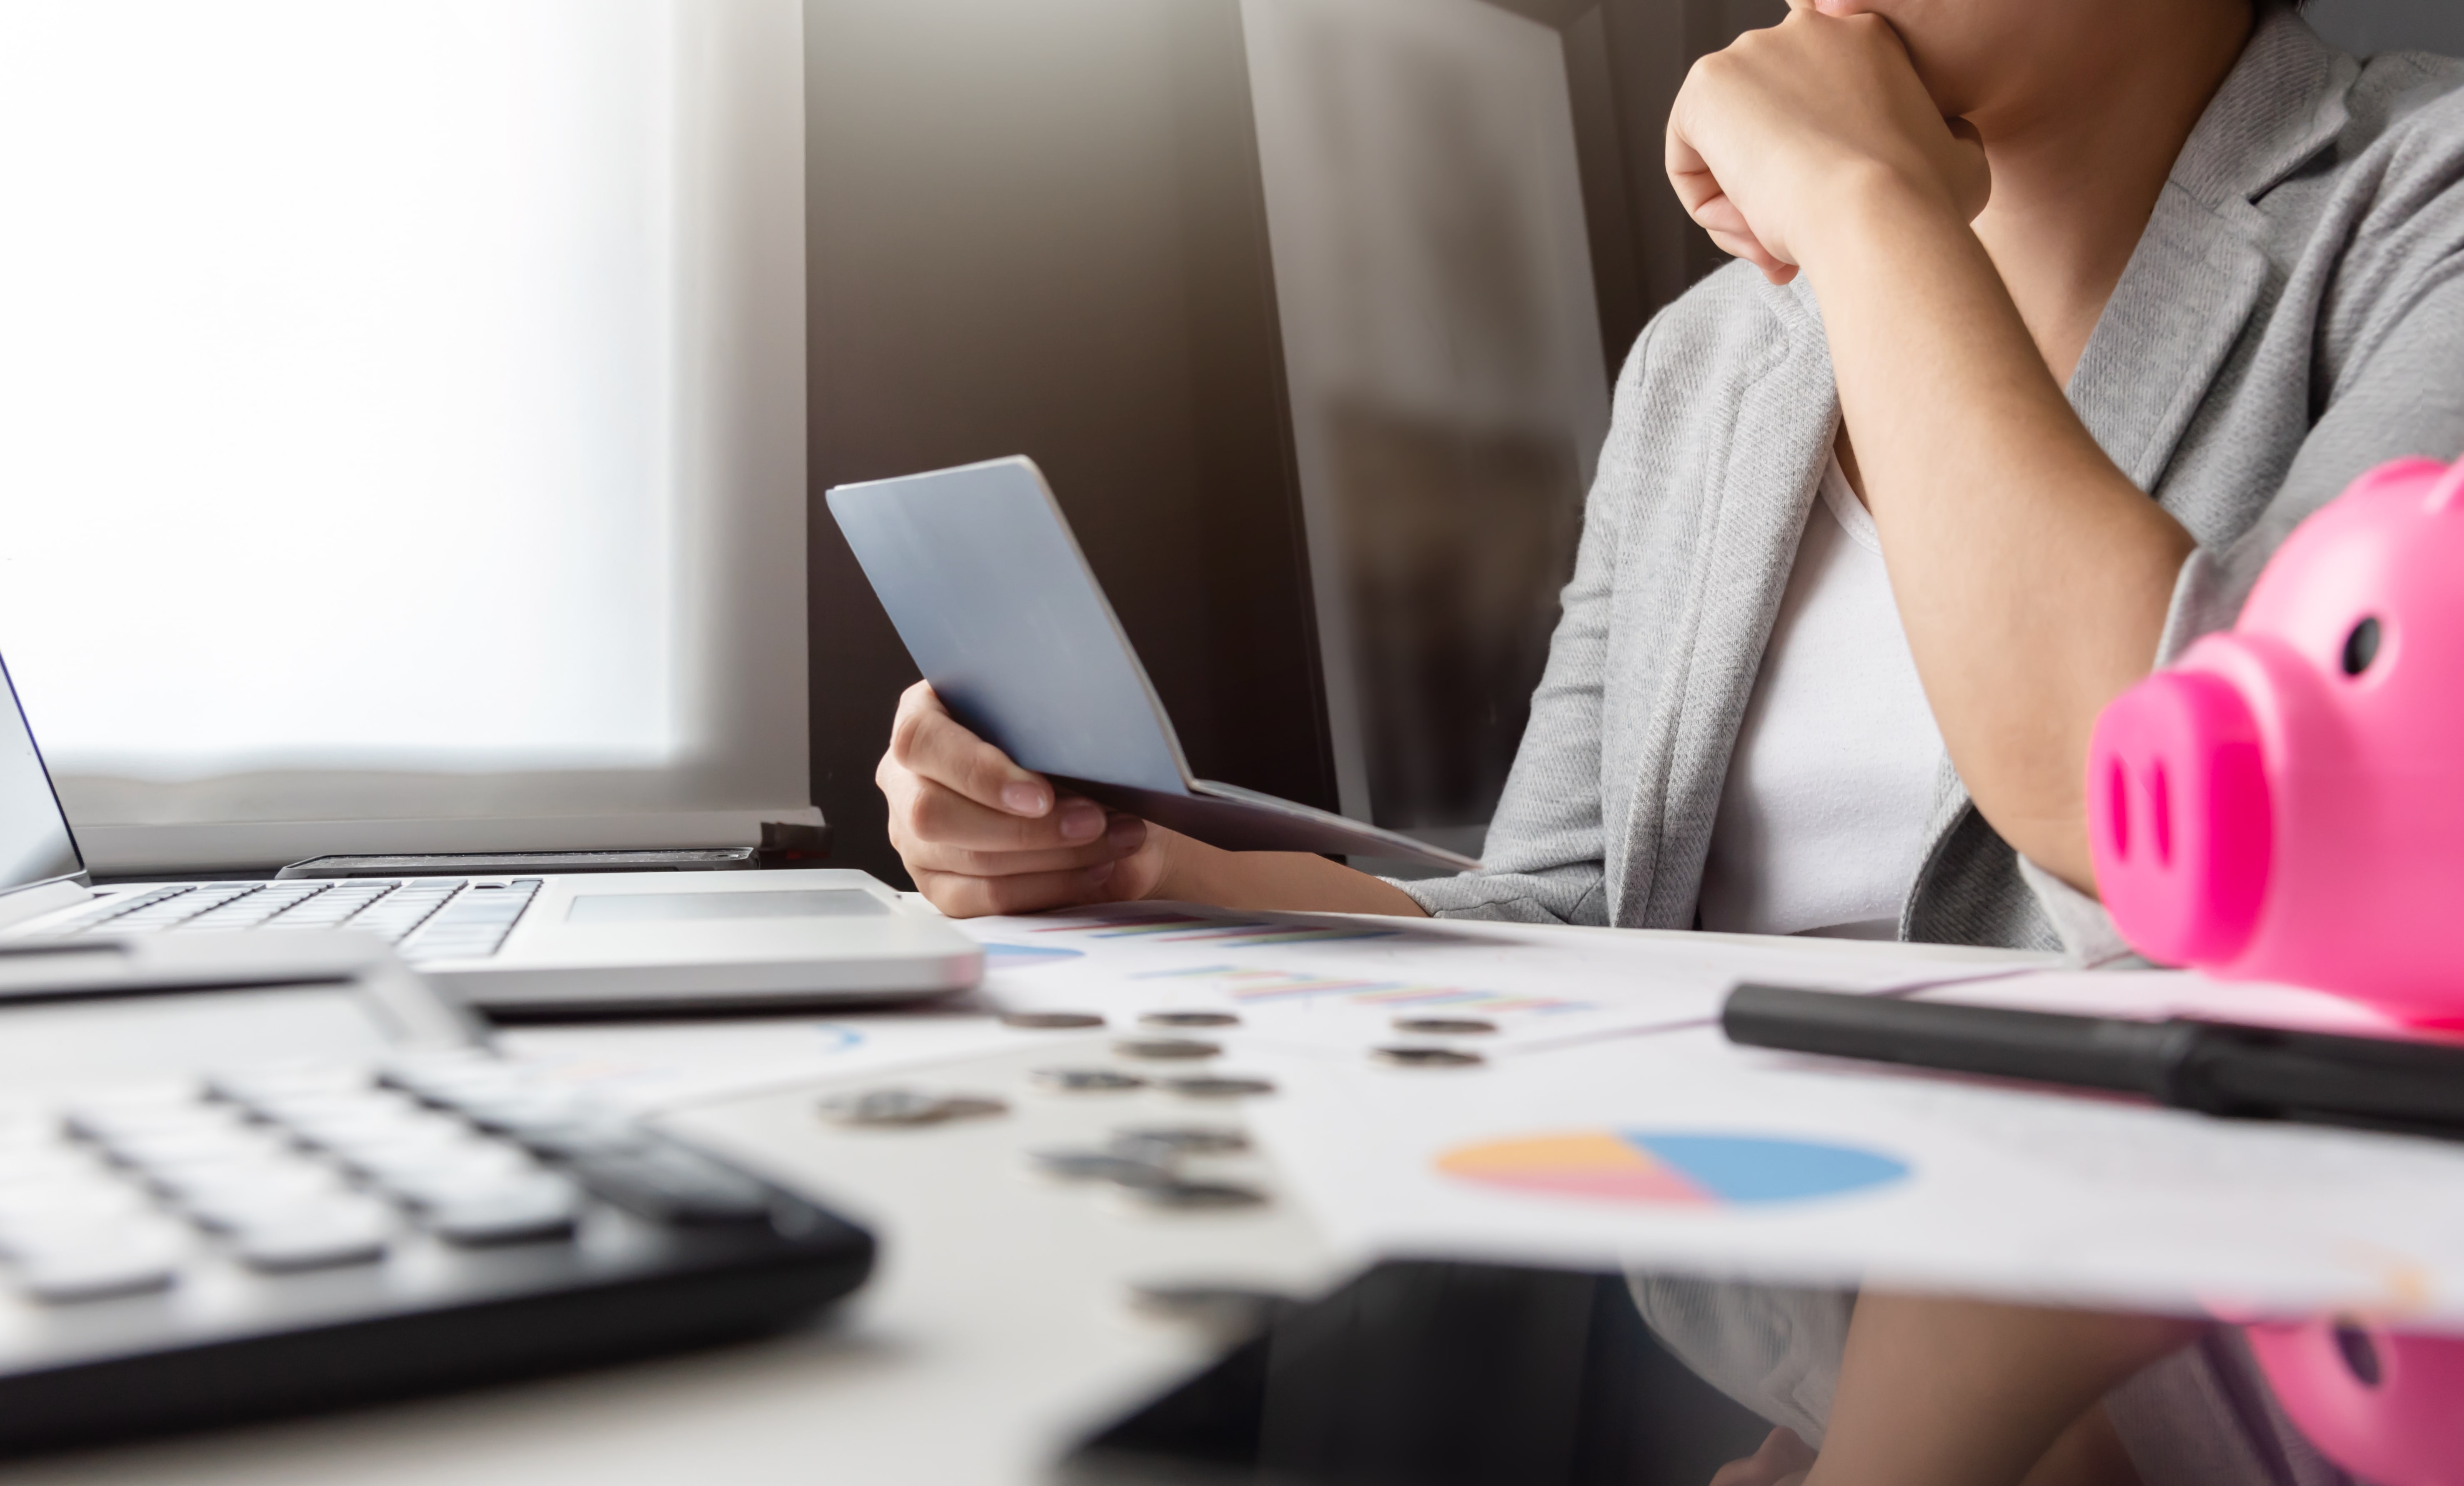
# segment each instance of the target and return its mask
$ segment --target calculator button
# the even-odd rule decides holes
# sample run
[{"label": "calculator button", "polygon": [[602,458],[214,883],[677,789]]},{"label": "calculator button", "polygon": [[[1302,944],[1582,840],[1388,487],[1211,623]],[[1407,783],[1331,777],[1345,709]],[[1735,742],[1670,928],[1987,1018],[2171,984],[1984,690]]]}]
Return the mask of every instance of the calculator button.
[{"label": "calculator button", "polygon": [[174,1282],[186,1247],[175,1239],[145,1233],[119,1235],[87,1230],[80,1233],[61,1233],[49,1244],[21,1255],[16,1274],[20,1289],[33,1300],[47,1303],[72,1303],[160,1290]]},{"label": "calculator button", "polygon": [[147,1213],[150,1206],[142,1191],[121,1181],[94,1177],[39,1186],[24,1186],[0,1189],[0,1245],[5,1245],[5,1235],[10,1229],[32,1227],[39,1228],[70,1223],[100,1225]]},{"label": "calculator button", "polygon": [[294,1129],[335,1124],[414,1117],[419,1107],[391,1092],[372,1089],[357,1093],[297,1094],[260,1100],[250,1105],[263,1118]]},{"label": "calculator button", "polygon": [[292,1123],[289,1127],[305,1145],[340,1153],[395,1146],[447,1143],[469,1132],[460,1123],[420,1113],[371,1111],[357,1115],[338,1115]]},{"label": "calculator button", "polygon": [[308,1213],[269,1219],[261,1226],[239,1229],[234,1235],[234,1251],[244,1264],[263,1272],[280,1273],[370,1262],[382,1257],[387,1246],[389,1225],[381,1216],[350,1211],[334,1213]]},{"label": "calculator button", "polygon": [[296,1220],[341,1215],[383,1215],[381,1207],[368,1199],[337,1188],[316,1191],[272,1189],[239,1189],[202,1196],[185,1205],[184,1211],[199,1226],[212,1232],[234,1234],[291,1225]]},{"label": "calculator button", "polygon": [[539,1156],[555,1160],[574,1160],[594,1156],[617,1155],[639,1150],[651,1143],[649,1137],[635,1124],[627,1120],[607,1118],[576,1120],[521,1128],[514,1135],[523,1146]]},{"label": "calculator button", "polygon": [[302,1066],[235,1070],[212,1076],[208,1082],[209,1088],[216,1097],[243,1105],[254,1106],[262,1100],[276,1101],[305,1097],[345,1095],[367,1090],[371,1085],[370,1075],[363,1069],[311,1064]]},{"label": "calculator button", "polygon": [[426,1225],[447,1241],[467,1247],[562,1238],[572,1234],[579,1206],[578,1195],[568,1183],[547,1180],[439,1204],[427,1213]]},{"label": "calculator button", "polygon": [[73,1147],[53,1146],[0,1152],[0,1193],[19,1186],[40,1185],[95,1176],[98,1169],[90,1157]]},{"label": "calculator button", "polygon": [[163,1100],[95,1105],[71,1111],[68,1122],[70,1129],[78,1136],[108,1146],[116,1139],[168,1131],[218,1127],[231,1124],[229,1111],[192,1100]]},{"label": "calculator button", "polygon": [[600,1112],[593,1104],[574,1094],[560,1091],[523,1090],[497,1094],[457,1098],[450,1102],[458,1112],[485,1128],[510,1133],[562,1125]]},{"label": "calculator button", "polygon": [[482,1186],[491,1187],[539,1174],[538,1166],[522,1150],[492,1142],[471,1141],[458,1146],[423,1151],[393,1152],[361,1159],[354,1167],[369,1180],[404,1201],[422,1206],[439,1193],[455,1194]]},{"label": "calculator button", "polygon": [[636,1213],[661,1221],[693,1224],[752,1221],[767,1216],[772,1200],[765,1187],[699,1155],[671,1147],[657,1147],[641,1152],[585,1158],[574,1164],[574,1169],[596,1193]]},{"label": "calculator button", "polygon": [[118,1137],[105,1147],[119,1161],[142,1170],[165,1169],[229,1161],[279,1159],[282,1148],[263,1134],[232,1126],[199,1126],[167,1128]]},{"label": "calculator button", "polygon": [[320,1144],[351,1169],[367,1174],[397,1168],[426,1166],[460,1159],[469,1159],[500,1147],[495,1143],[474,1135],[467,1126],[439,1121],[436,1125],[357,1132]]},{"label": "calculator button", "polygon": [[245,1163],[174,1170],[155,1177],[155,1186],[186,1208],[201,1203],[233,1201],[245,1199],[304,1201],[341,1193],[346,1190],[337,1173],[319,1166],[298,1162]]}]

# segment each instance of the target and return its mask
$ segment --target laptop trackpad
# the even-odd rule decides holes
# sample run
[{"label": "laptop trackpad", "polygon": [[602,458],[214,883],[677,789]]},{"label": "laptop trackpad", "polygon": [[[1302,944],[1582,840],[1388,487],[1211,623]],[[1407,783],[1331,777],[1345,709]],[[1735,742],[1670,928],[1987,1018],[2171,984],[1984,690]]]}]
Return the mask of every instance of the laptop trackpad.
[{"label": "laptop trackpad", "polygon": [[872,894],[857,889],[785,889],[680,893],[582,893],[575,895],[565,918],[568,924],[637,924],[689,921],[870,916],[888,916],[892,910]]}]

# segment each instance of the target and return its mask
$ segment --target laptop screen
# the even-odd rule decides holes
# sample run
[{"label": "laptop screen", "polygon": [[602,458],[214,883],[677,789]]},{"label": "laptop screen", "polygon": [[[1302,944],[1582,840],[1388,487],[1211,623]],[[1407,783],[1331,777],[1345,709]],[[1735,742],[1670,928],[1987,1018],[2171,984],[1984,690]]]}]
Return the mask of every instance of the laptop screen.
[{"label": "laptop screen", "polygon": [[53,880],[74,876],[83,870],[80,858],[5,667],[0,663],[0,893]]}]

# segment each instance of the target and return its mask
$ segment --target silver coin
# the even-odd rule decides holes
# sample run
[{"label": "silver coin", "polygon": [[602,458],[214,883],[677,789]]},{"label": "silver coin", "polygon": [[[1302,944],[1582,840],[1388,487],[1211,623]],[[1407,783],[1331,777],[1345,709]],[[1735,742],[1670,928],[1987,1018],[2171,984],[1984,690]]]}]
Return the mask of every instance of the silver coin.
[{"label": "silver coin", "polygon": [[1106,1018],[1099,1015],[1070,1012],[1015,1012],[1002,1015],[1001,1020],[1004,1026],[1025,1030],[1073,1030],[1100,1027],[1106,1024]]},{"label": "silver coin", "polygon": [[1175,1179],[1173,1171],[1165,1165],[1108,1150],[1077,1148],[1036,1150],[1026,1156],[1031,1169],[1042,1174],[1065,1180],[1111,1182],[1116,1184],[1167,1183]]},{"label": "silver coin", "polygon": [[1200,1076],[1161,1080],[1160,1088],[1182,1097],[1200,1099],[1227,1099],[1272,1094],[1277,1088],[1271,1081],[1250,1077],[1220,1076]]},{"label": "silver coin", "polygon": [[1407,1034],[1434,1036],[1473,1036],[1493,1035],[1499,1030],[1495,1022],[1475,1018],[1431,1017],[1397,1017],[1393,1024],[1396,1031]]},{"label": "silver coin", "polygon": [[1161,1183],[1116,1184],[1114,1189],[1121,1199],[1135,1207],[1162,1211],[1218,1211],[1256,1206],[1268,1201],[1266,1193],[1257,1188],[1236,1183],[1173,1180]]},{"label": "silver coin", "polygon": [[1219,1056],[1222,1050],[1219,1043],[1194,1038],[1161,1038],[1125,1040],[1114,1044],[1114,1051],[1121,1057],[1157,1060],[1196,1060]]},{"label": "silver coin", "polygon": [[1371,1057],[1377,1060],[1397,1066],[1414,1067],[1456,1068],[1477,1066],[1485,1063],[1485,1059],[1478,1053],[1450,1048],[1420,1046],[1386,1046],[1373,1049]]},{"label": "silver coin", "polygon": [[1168,1150],[1180,1157],[1238,1153],[1248,1149],[1251,1142],[1245,1132],[1235,1127],[1215,1125],[1159,1125],[1119,1127],[1112,1133],[1111,1148],[1126,1152],[1133,1148]]},{"label": "silver coin", "polygon": [[1144,1014],[1139,1019],[1145,1025],[1159,1027],[1200,1028],[1236,1026],[1241,1024],[1241,1017],[1228,1012],[1201,1011],[1160,1011]]},{"label": "silver coin", "polygon": [[904,1087],[886,1087],[823,1100],[818,1107],[822,1115],[835,1123],[861,1127],[910,1127],[936,1124],[956,1119],[984,1117],[1006,1112],[1006,1103],[989,1097],[937,1095]]},{"label": "silver coin", "polygon": [[1030,1076],[1036,1084],[1046,1089],[1064,1092],[1109,1092],[1133,1090],[1145,1086],[1148,1081],[1135,1075],[1101,1068],[1046,1068],[1035,1070]]}]

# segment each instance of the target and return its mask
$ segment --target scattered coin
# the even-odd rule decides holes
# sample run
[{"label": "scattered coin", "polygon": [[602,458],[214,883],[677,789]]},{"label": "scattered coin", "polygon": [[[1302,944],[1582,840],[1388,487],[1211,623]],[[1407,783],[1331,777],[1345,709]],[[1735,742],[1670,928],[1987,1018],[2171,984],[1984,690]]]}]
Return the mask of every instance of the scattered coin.
[{"label": "scattered coin", "polygon": [[1219,1043],[1194,1038],[1161,1038],[1125,1040],[1115,1044],[1114,1051],[1122,1057],[1161,1060],[1192,1060],[1219,1056],[1222,1050]]},{"label": "scattered coin", "polygon": [[1172,1180],[1160,1183],[1115,1183],[1114,1190],[1120,1198],[1138,1208],[1165,1211],[1218,1211],[1261,1205],[1267,1200],[1266,1194],[1257,1188],[1234,1183]]},{"label": "scattered coin", "polygon": [[1277,1088],[1271,1081],[1258,1078],[1224,1076],[1201,1076],[1162,1080],[1160,1086],[1169,1092],[1184,1097],[1199,1099],[1227,1099],[1273,1094]]},{"label": "scattered coin", "polygon": [[1003,1025],[1016,1029],[1032,1030],[1071,1030],[1102,1027],[1107,1020],[1100,1015],[1070,1012],[1013,1012],[1000,1017]]},{"label": "scattered coin", "polygon": [[1031,1168],[1042,1174],[1066,1180],[1112,1182],[1116,1184],[1167,1183],[1176,1179],[1173,1171],[1165,1165],[1109,1150],[1064,1148],[1030,1152],[1027,1159]]},{"label": "scattered coin", "polygon": [[997,1097],[983,1096],[954,1095],[945,1097],[946,1119],[964,1119],[999,1116],[1008,1113],[1007,1102]]},{"label": "scattered coin", "polygon": [[1167,1150],[1181,1156],[1226,1154],[1248,1150],[1251,1142],[1245,1131],[1230,1126],[1183,1125],[1126,1125],[1115,1130],[1111,1142],[1112,1148],[1126,1152],[1132,1148]]},{"label": "scattered coin", "polygon": [[1450,1048],[1423,1046],[1385,1046],[1373,1049],[1372,1058],[1396,1066],[1457,1068],[1482,1065],[1486,1060],[1478,1053]]},{"label": "scattered coin", "polygon": [[1108,1069],[1071,1068],[1047,1068],[1033,1071],[1031,1078],[1040,1087],[1062,1092],[1108,1092],[1132,1090],[1145,1086],[1147,1081],[1137,1076]]},{"label": "scattered coin", "polygon": [[1493,1021],[1473,1018],[1429,1017],[1397,1017],[1393,1023],[1396,1031],[1407,1034],[1434,1036],[1479,1036],[1495,1034],[1499,1029]]},{"label": "scattered coin", "polygon": [[1006,1112],[1006,1104],[999,1099],[972,1096],[936,1095],[906,1087],[884,1087],[821,1101],[821,1115],[838,1124],[861,1127],[920,1126],[959,1119],[991,1116]]},{"label": "scattered coin", "polygon": [[1130,1289],[1130,1306],[1136,1314],[1195,1326],[1229,1344],[1261,1332],[1295,1304],[1289,1298],[1268,1290],[1233,1285],[1177,1284],[1133,1284]]},{"label": "scattered coin", "polygon": [[1139,1019],[1143,1024],[1159,1027],[1200,1028],[1236,1026],[1241,1024],[1241,1017],[1226,1011],[1160,1011],[1144,1014]]}]

